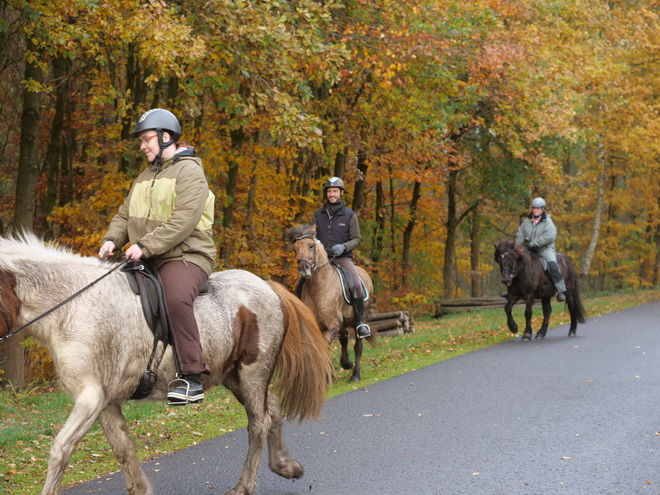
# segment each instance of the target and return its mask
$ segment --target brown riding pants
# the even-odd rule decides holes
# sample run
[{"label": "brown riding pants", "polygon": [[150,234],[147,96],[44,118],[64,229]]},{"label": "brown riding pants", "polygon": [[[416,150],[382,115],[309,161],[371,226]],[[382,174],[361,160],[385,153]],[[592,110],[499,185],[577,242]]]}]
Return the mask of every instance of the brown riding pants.
[{"label": "brown riding pants", "polygon": [[197,323],[194,314],[193,303],[208,277],[205,271],[197,265],[180,261],[170,261],[158,267],[158,275],[163,286],[164,296],[172,329],[172,334],[181,372],[182,375],[199,374],[210,374],[210,370],[204,362]]}]

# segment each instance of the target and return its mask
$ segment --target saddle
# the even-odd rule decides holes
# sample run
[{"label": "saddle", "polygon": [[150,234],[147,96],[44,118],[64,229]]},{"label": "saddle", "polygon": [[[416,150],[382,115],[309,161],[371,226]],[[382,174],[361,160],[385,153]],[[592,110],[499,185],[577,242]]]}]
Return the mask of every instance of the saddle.
[{"label": "saddle", "polygon": [[[154,359],[159,343],[163,343],[163,352],[171,342],[169,337],[170,333],[170,325],[163,293],[162,285],[155,271],[148,260],[141,260],[137,261],[127,261],[122,269],[126,274],[130,286],[135,294],[140,296],[145,319],[154,336],[153,348],[146,371],[140,379],[140,383],[129,399],[135,400],[142,399],[150,394],[156,382]],[[209,285],[205,283],[199,294],[205,294],[209,292]]]},{"label": "saddle", "polygon": [[[334,263],[330,263],[336,270],[339,276],[341,282],[341,286],[342,292],[344,299],[347,304],[352,304],[353,295],[354,291],[354,281],[351,273],[345,270],[339,265]],[[360,277],[359,281],[362,287],[363,292],[364,296],[364,301],[369,300],[369,295],[364,281]]]}]

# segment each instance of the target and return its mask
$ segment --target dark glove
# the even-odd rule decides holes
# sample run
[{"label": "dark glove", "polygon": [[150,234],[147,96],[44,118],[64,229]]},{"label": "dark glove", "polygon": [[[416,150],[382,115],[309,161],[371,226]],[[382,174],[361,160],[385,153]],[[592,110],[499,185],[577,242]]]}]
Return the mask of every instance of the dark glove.
[{"label": "dark glove", "polygon": [[345,245],[341,244],[337,244],[333,246],[332,245],[331,252],[335,257],[339,256],[344,253],[346,249]]}]

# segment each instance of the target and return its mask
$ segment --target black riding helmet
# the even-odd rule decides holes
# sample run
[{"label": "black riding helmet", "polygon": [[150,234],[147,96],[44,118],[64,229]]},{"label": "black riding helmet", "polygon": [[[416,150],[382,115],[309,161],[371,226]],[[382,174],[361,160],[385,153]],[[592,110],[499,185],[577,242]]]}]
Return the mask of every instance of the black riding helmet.
[{"label": "black riding helmet", "polygon": [[[133,132],[129,134],[129,138],[135,138],[142,132],[148,130],[155,130],[158,136],[159,148],[159,153],[154,162],[160,161],[163,150],[169,146],[177,142],[181,135],[181,130],[179,122],[175,115],[168,110],[156,108],[147,111],[139,119]],[[171,139],[167,142],[163,142],[163,132],[167,131]]]}]

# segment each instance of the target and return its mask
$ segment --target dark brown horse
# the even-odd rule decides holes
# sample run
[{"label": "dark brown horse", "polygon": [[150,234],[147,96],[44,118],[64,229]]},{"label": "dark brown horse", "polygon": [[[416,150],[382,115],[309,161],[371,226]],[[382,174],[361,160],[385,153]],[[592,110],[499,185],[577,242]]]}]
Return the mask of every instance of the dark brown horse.
[{"label": "dark brown horse", "polygon": [[[507,240],[495,246],[495,260],[500,266],[502,281],[507,287],[507,302],[505,306],[508,327],[512,333],[517,333],[518,327],[512,316],[512,307],[518,300],[523,299],[526,303],[525,315],[526,325],[522,340],[530,340],[533,331],[531,326],[532,310],[535,299],[541,299],[543,310],[543,323],[535,338],[544,338],[548,329],[549,319],[552,311],[551,298],[557,293],[554,285],[543,267],[541,259],[526,246],[516,246],[513,241]],[[578,323],[584,324],[586,313],[580,299],[578,275],[572,261],[568,256],[557,253],[557,262],[566,284],[566,300],[571,318],[568,336],[575,336]]]},{"label": "dark brown horse", "polygon": [[[349,329],[355,328],[356,320],[353,305],[345,301],[342,291],[340,278],[335,268],[331,265],[323,245],[316,238],[316,225],[298,225],[287,230],[286,235],[296,255],[298,273],[305,280],[300,296],[303,302],[311,309],[328,344],[338,337],[342,347],[340,362],[343,369],[354,369],[350,381],[359,381],[361,377],[360,372],[360,363],[363,350],[363,339],[357,338],[354,346],[355,364],[351,362],[348,352]],[[373,288],[371,279],[361,267],[355,267],[365,284],[367,293],[371,296]],[[370,298],[365,301],[365,315],[369,311]],[[366,338],[372,343],[375,336]]]}]

